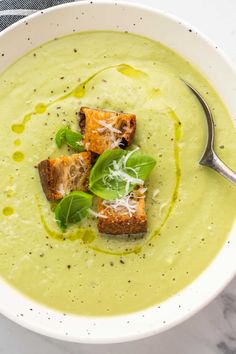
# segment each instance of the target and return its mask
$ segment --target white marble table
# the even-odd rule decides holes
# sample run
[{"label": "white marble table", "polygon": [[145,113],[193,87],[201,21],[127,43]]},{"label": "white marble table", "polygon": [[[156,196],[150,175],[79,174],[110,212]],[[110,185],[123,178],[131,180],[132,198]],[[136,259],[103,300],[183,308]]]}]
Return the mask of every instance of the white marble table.
[{"label": "white marble table", "polygon": [[[44,337],[33,333],[23,328],[0,316],[0,354],[104,354],[213,354],[236,354],[236,278],[216,300],[199,313],[189,320],[182,324],[160,335],[140,341],[115,345],[109,345],[95,346],[66,343]],[[139,2],[156,7],[177,15],[186,21],[195,26],[200,30],[205,33],[221,46],[236,64],[236,0],[135,0]]]}]

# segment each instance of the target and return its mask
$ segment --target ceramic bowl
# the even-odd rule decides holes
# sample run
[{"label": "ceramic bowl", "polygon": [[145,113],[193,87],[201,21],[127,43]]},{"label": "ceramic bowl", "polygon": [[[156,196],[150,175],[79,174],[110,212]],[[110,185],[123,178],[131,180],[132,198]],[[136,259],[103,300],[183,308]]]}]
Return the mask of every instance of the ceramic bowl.
[{"label": "ceramic bowl", "polygon": [[[0,34],[0,72],[6,68],[18,58],[39,45],[56,37],[63,36],[77,31],[104,30],[127,31],[142,35],[161,42],[179,53],[197,67],[216,89],[226,105],[232,117],[236,117],[236,74],[230,62],[216,46],[193,28],[185,24],[181,20],[157,10],[134,4],[109,2],[104,1],[95,3],[83,1],[58,6],[44,11],[38,12],[25,19],[18,22]],[[0,310],[2,314],[23,326],[36,332],[59,339],[70,341],[88,343],[114,343],[138,339],[159,333],[187,319],[207,304],[222,290],[235,274],[236,268],[235,254],[236,244],[236,224],[235,224],[219,254],[210,265],[193,283],[171,298],[161,304],[136,313],[110,317],[83,317],[60,313],[36,303],[12,288],[1,279],[0,284]]]}]

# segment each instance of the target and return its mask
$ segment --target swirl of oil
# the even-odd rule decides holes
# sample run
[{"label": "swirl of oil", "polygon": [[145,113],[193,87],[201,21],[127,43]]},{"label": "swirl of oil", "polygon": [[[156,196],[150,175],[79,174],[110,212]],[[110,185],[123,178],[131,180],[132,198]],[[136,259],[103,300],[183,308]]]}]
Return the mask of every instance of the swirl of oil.
[{"label": "swirl of oil", "polygon": [[[97,247],[92,244],[96,238],[96,234],[93,230],[81,228],[67,233],[66,235],[62,233],[51,230],[46,221],[43,215],[41,206],[36,198],[42,225],[49,236],[58,240],[68,240],[73,241],[79,239],[91,249],[101,253],[122,256],[128,255],[133,253],[136,254],[141,252],[142,248],[156,238],[166,224],[175,206],[179,193],[179,189],[181,177],[180,158],[180,151],[179,144],[181,136],[181,122],[174,110],[167,106],[167,116],[173,121],[174,127],[174,154],[176,175],[175,184],[167,212],[159,228],[152,233],[141,245],[136,246],[117,252],[107,249]],[[14,125],[18,127],[16,129],[12,125],[12,130],[19,134],[24,131],[26,123],[36,114],[42,114],[52,105],[60,101],[60,102],[72,96],[78,98],[80,98],[84,96],[86,92],[86,85],[98,75],[107,70],[114,68],[122,74],[130,77],[136,79],[143,77],[148,79],[148,75],[144,71],[134,68],[127,64],[120,64],[113,66],[109,66],[102,69],[93,74],[70,92],[47,104],[40,103],[36,106],[34,111],[26,115],[21,123]]]},{"label": "swirl of oil", "polygon": [[117,64],[119,65],[108,66],[99,70],[93,74],[68,93],[59,97],[56,99],[48,103],[38,103],[35,107],[33,111],[24,116],[23,120],[21,122],[13,124],[11,127],[12,131],[17,134],[22,134],[26,128],[26,124],[37,114],[42,114],[46,112],[48,108],[57,103],[65,100],[70,97],[82,98],[86,92],[86,85],[98,75],[110,69],[114,68],[119,72],[134,79],[137,79],[143,77],[148,77],[148,75],[143,71],[136,69],[131,66],[127,64]]}]

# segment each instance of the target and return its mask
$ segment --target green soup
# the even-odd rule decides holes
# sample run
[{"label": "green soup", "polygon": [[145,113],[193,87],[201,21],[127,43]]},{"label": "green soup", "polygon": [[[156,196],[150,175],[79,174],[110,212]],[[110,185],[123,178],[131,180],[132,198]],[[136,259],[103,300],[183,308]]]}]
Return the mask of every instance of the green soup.
[{"label": "green soup", "polygon": [[[0,131],[1,185],[0,240],[0,274],[8,282],[22,292],[39,302],[62,311],[83,315],[112,315],[136,311],[161,302],[178,292],[191,282],[208,266],[224,243],[235,219],[236,189],[229,183],[212,170],[200,166],[198,162],[203,152],[207,136],[205,119],[201,106],[180,78],[185,79],[201,92],[212,109],[216,125],[216,151],[224,161],[236,170],[236,131],[226,109],[214,90],[191,64],[161,44],[136,35],[114,32],[90,32],[80,33],[52,41],[25,55],[0,76],[0,104],[1,108]],[[148,232],[143,238],[113,237],[101,235],[97,232],[96,223],[92,216],[73,226],[63,235],[58,228],[52,210],[42,191],[37,170],[34,166],[44,159],[70,153],[66,148],[58,149],[54,142],[55,133],[64,123],[69,123],[73,129],[78,129],[77,113],[81,106],[98,107],[104,109],[129,112],[137,114],[137,129],[135,142],[143,152],[156,158],[157,164],[149,179],[146,206],[148,217]]]}]

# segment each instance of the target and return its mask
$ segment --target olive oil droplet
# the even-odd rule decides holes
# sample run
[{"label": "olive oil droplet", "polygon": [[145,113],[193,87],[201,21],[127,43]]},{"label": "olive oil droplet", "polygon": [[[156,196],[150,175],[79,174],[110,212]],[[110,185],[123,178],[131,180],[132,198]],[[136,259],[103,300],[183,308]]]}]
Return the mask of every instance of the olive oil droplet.
[{"label": "olive oil droplet", "polygon": [[13,208],[11,207],[4,207],[2,211],[3,215],[7,216],[11,216],[14,212]]},{"label": "olive oil droplet", "polygon": [[21,141],[18,139],[17,138],[14,142],[15,146],[20,146],[21,145]]},{"label": "olive oil droplet", "polygon": [[19,134],[23,133],[25,127],[24,124],[13,124],[11,128],[14,133]]},{"label": "olive oil droplet", "polygon": [[13,160],[17,162],[21,162],[24,158],[24,154],[23,153],[19,151],[15,151],[12,156]]},{"label": "olive oil droplet", "polygon": [[34,113],[32,113],[25,115],[25,116],[23,120],[23,121],[24,127],[26,122],[27,124],[28,120],[29,122],[31,118]]},{"label": "olive oil droplet", "polygon": [[117,71],[124,75],[134,79],[137,79],[143,77],[147,77],[148,75],[144,72],[140,70],[134,68],[126,64],[122,64],[117,66]]},{"label": "olive oil droplet", "polygon": [[36,113],[41,114],[45,112],[47,108],[47,106],[45,104],[41,103],[40,103],[36,105],[35,110]]},{"label": "olive oil droplet", "polygon": [[85,86],[83,85],[79,85],[74,91],[74,95],[76,98],[80,98],[84,96],[85,94]]},{"label": "olive oil droplet", "polygon": [[85,230],[84,234],[82,238],[83,242],[86,244],[92,243],[95,240],[96,236],[94,232],[90,230]]}]

